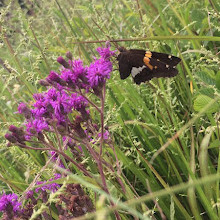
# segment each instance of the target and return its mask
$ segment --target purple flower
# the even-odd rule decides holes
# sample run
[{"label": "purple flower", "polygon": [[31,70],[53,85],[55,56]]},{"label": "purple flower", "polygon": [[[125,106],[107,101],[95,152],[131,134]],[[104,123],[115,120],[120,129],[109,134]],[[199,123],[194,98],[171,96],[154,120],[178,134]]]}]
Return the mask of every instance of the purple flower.
[{"label": "purple flower", "polygon": [[76,94],[78,93],[73,93],[71,96],[72,99],[71,100],[72,106],[73,104],[74,109],[81,113],[82,119],[85,120],[83,121],[88,120],[89,116],[89,112],[90,111],[86,110],[87,105],[88,107],[88,101],[82,96]]},{"label": "purple flower", "polygon": [[59,179],[63,176],[62,175],[58,173],[55,173],[54,176],[54,180]]},{"label": "purple flower", "polygon": [[[106,130],[103,134],[103,138],[104,140],[108,140],[110,135],[109,133],[110,132]],[[101,137],[101,133],[100,134],[99,132],[98,137]]]},{"label": "purple flower", "polygon": [[18,201],[18,196],[15,194],[14,193],[6,195],[5,192],[0,198],[0,211],[2,211],[2,212],[7,210],[7,207],[11,206],[13,207],[13,211],[16,212],[20,210],[21,203],[19,202]]},{"label": "purple flower", "polygon": [[64,122],[66,119],[66,115],[71,112],[73,107],[71,95],[70,97],[64,90],[60,91],[59,91],[54,88],[51,88],[53,89],[49,89],[47,92],[40,94],[35,94],[34,97],[36,101],[33,106],[36,108],[32,109],[32,114],[33,114],[35,118],[42,118],[58,119],[58,123]]},{"label": "purple flower", "polygon": [[76,94],[78,93],[73,93],[71,96],[71,102],[75,110],[80,111],[81,109],[85,109],[88,105],[88,104],[87,100],[83,97],[79,95]]},{"label": "purple flower", "polygon": [[31,111],[30,110],[25,103],[20,103],[18,107],[18,111],[21,115],[22,113],[26,119],[30,119],[31,117]]},{"label": "purple flower", "polygon": [[88,69],[88,77],[90,85],[93,88],[97,88],[95,87],[101,86],[105,83],[106,79],[109,79],[110,77],[110,73],[112,70],[112,63],[109,61],[102,58],[96,60],[91,64],[90,65]]},{"label": "purple flower", "polygon": [[26,130],[28,135],[32,136],[36,134],[37,133],[38,135],[41,131],[45,130],[49,130],[49,127],[47,123],[42,119],[35,119],[31,121],[29,121],[29,122],[25,124],[27,129]]},{"label": "purple flower", "polygon": [[[38,193],[40,191],[44,191],[48,190],[52,192],[54,192],[58,190],[59,187],[60,189],[60,185],[56,183],[49,183],[45,185],[37,188],[36,187],[35,192]],[[54,178],[49,179],[49,181],[51,181],[61,178],[61,175],[60,174],[56,174],[55,173]],[[44,184],[48,182],[46,181],[38,181],[37,184],[38,185]]]},{"label": "purple flower", "polygon": [[109,60],[110,57],[115,55],[116,49],[115,51],[111,51],[110,49],[110,45],[106,46],[108,47],[101,47],[97,48],[97,50],[99,54],[103,59],[108,60]]},{"label": "purple flower", "polygon": [[68,83],[69,86],[74,88],[76,86],[80,88],[86,88],[88,84],[87,79],[87,68],[83,66],[83,62],[80,60],[72,60],[74,61],[69,61],[71,67],[70,69],[66,69],[64,68],[61,72],[61,78]]},{"label": "purple flower", "polygon": [[63,115],[65,115],[71,112],[72,110],[73,105],[72,107],[71,97],[65,92],[63,91],[61,92],[57,92],[56,97],[56,99],[51,99],[50,102],[52,106],[54,109],[54,113],[56,118],[60,118]]},{"label": "purple flower", "polygon": [[60,78],[60,75],[53,71],[52,70],[46,79],[49,83],[51,83],[55,82],[63,86],[66,84],[65,81]]},{"label": "purple flower", "polygon": [[70,67],[67,61],[61,56],[57,58],[57,62],[61,64],[62,66],[66,68],[70,68]]}]

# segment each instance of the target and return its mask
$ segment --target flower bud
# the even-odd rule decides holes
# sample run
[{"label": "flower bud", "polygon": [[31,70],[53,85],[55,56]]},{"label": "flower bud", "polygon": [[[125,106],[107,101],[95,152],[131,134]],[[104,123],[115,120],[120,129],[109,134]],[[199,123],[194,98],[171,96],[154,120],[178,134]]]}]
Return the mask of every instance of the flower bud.
[{"label": "flower bud", "polygon": [[9,142],[13,143],[17,143],[17,140],[15,136],[9,133],[7,133],[6,132],[5,137]]},{"label": "flower bud", "polygon": [[57,125],[57,129],[60,134],[65,134],[66,132],[65,133],[66,129],[63,125]]},{"label": "flower bud", "polygon": [[42,132],[39,132],[38,135],[38,140],[43,141],[45,140],[44,136]]},{"label": "flower bud", "polygon": [[69,50],[66,54],[66,57],[70,60],[74,59],[73,58],[72,54]]},{"label": "flower bud", "polygon": [[18,127],[14,126],[15,125],[10,125],[9,130],[10,131],[16,133],[18,131]]},{"label": "flower bud", "polygon": [[59,63],[66,68],[69,69],[70,67],[67,61],[61,56],[57,58],[57,62]]},{"label": "flower bud", "polygon": [[40,81],[38,82],[41,86],[45,86],[45,87],[50,85],[46,80],[40,79],[42,80],[38,80]]},{"label": "flower bud", "polygon": [[61,80],[60,75],[53,71],[52,70],[46,79],[48,82],[52,84],[54,82],[55,82],[63,86],[67,85],[66,84],[66,83],[62,78]]},{"label": "flower bud", "polygon": [[20,103],[20,105],[18,107],[18,111],[21,115],[22,113],[26,119],[30,119],[32,115],[31,111],[27,106],[25,103]]}]

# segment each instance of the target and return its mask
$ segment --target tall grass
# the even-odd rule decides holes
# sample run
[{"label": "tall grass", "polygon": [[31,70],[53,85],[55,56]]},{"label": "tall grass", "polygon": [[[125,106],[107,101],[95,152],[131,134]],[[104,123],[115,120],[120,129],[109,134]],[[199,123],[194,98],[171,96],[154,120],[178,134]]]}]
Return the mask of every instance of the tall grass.
[{"label": "tall grass", "polygon": [[[113,138],[113,142],[119,162],[111,161],[114,167],[120,166],[121,173],[115,173],[114,177],[106,167],[105,175],[110,193],[110,196],[97,189],[93,181],[75,173],[70,175],[71,182],[80,182],[87,190],[96,206],[97,212],[78,219],[94,218],[99,219],[114,219],[113,209],[118,211],[122,219],[147,219],[151,217],[155,219],[220,219],[219,195],[220,165],[219,149],[220,143],[219,124],[220,74],[219,67],[220,61],[219,57],[220,39],[219,18],[220,4],[217,0],[203,1],[138,0],[134,1],[117,0],[109,1],[99,0],[56,1],[38,1],[33,4],[33,15],[27,15],[27,9],[21,9],[17,2],[8,2],[1,9],[1,45],[0,49],[1,69],[0,87],[1,95],[0,109],[1,127],[1,136],[5,134],[9,124],[22,124],[22,118],[16,114],[18,103],[25,101],[31,102],[32,94],[44,90],[37,83],[39,79],[46,77],[50,70],[55,70],[59,67],[56,63],[57,57],[71,51],[75,58],[79,57],[88,63],[96,53],[95,48],[103,44],[102,41],[120,40],[117,44],[130,48],[140,48],[172,54],[180,57],[182,61],[178,67],[179,73],[177,77],[170,79],[155,79],[139,86],[135,85],[130,78],[120,81],[116,61],[112,77],[107,83],[105,109],[105,124],[109,129]],[[1,189],[6,192],[13,191],[20,194],[26,189],[45,164],[47,158],[44,153],[32,151],[23,151],[17,147],[7,148],[6,141],[1,137],[0,173]],[[107,161],[109,156],[115,157],[112,149],[104,148],[104,156]],[[126,189],[125,194],[116,180],[115,175],[120,177]],[[48,179],[53,170],[48,168],[42,174],[43,178]],[[108,197],[115,201],[116,207],[107,206]],[[85,165],[90,165],[91,158],[89,154],[85,160]],[[99,178],[99,173],[91,167],[93,174]],[[97,123],[99,119],[94,113]]]}]

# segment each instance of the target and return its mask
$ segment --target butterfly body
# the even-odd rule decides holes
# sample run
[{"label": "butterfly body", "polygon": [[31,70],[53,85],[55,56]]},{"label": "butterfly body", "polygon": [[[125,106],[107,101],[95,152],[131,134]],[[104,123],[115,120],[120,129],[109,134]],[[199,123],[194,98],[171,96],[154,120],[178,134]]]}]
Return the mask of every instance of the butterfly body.
[{"label": "butterfly body", "polygon": [[180,58],[170,55],[162,53],[148,51],[136,49],[132,49],[128,50],[120,46],[119,50],[120,52],[117,58],[119,62],[119,67],[120,77],[121,79],[125,79],[131,74],[135,83],[139,84],[143,82],[148,81],[155,77],[157,78],[162,77],[173,77],[177,75],[178,73],[178,69],[177,71],[176,66],[181,60]]}]

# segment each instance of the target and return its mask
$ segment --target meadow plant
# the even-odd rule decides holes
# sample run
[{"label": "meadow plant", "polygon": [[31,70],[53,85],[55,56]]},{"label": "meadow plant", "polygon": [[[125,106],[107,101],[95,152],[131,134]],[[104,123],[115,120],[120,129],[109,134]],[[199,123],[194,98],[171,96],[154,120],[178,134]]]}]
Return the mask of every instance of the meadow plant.
[{"label": "meadow plant", "polygon": [[[62,57],[57,57],[57,62],[61,64],[60,72],[51,71],[46,78],[39,81],[41,85],[48,89],[44,92],[33,95],[34,102],[28,103],[20,103],[18,107],[18,113],[24,116],[25,119],[24,126],[18,127],[11,125],[8,133],[4,136],[9,142],[8,146],[15,145],[21,148],[34,150],[47,151],[48,155],[52,162],[58,162],[58,166],[69,170],[74,167],[86,176],[93,178],[93,175],[85,164],[81,163],[85,158],[85,152],[89,153],[93,159],[101,178],[101,182],[97,182],[101,189],[109,193],[103,169],[103,165],[107,167],[114,173],[114,167],[102,157],[103,153],[103,145],[108,144],[112,149],[113,147],[108,130],[104,125],[104,112],[105,90],[106,80],[110,78],[110,74],[112,70],[112,63],[110,59],[116,52],[110,50],[110,45],[106,43],[106,47],[101,47],[97,49],[100,57],[95,59],[89,66],[85,66],[82,60],[73,58],[72,54],[69,51],[66,55],[67,60]],[[44,185],[36,188],[35,191],[28,191],[27,198],[32,201],[22,209],[18,199],[17,195],[1,195],[1,201],[6,200],[1,203],[1,211],[9,218],[8,209],[13,210],[11,217],[26,215],[28,219],[33,212],[33,208],[37,201],[33,195],[37,194],[45,204],[47,201],[48,193],[56,191],[61,185],[55,183],[49,184],[44,181],[37,181],[35,185]],[[92,203],[89,197],[85,195],[83,191],[79,185],[69,184],[66,189],[67,193],[60,196],[60,202],[56,205],[60,216],[66,216],[70,217],[79,216],[94,210]],[[96,124],[90,114],[90,108],[95,109],[100,116],[100,123]],[[48,181],[56,180],[62,176],[56,173],[56,176]],[[96,99],[100,106],[91,100],[92,94]],[[66,205],[64,210],[62,204],[62,200]],[[118,182],[123,187],[123,185],[118,177]],[[116,217],[119,219],[119,214],[115,212]],[[42,214],[46,218],[47,212]],[[65,152],[71,152],[71,155]],[[115,204],[110,201],[111,205]]]}]

